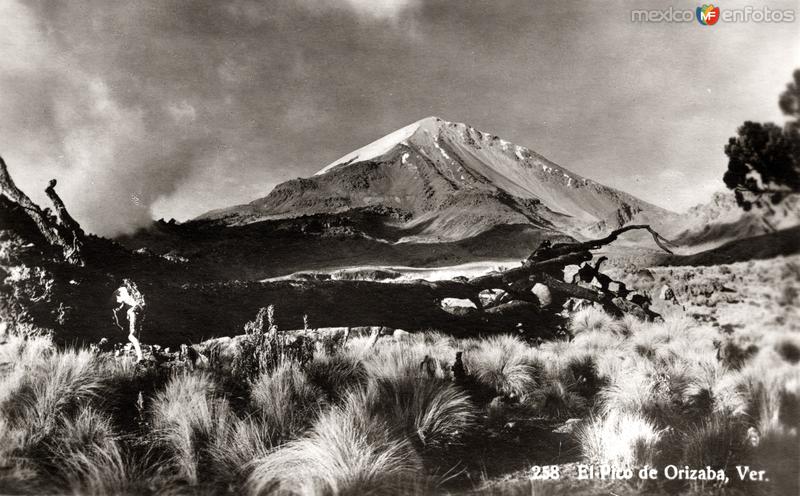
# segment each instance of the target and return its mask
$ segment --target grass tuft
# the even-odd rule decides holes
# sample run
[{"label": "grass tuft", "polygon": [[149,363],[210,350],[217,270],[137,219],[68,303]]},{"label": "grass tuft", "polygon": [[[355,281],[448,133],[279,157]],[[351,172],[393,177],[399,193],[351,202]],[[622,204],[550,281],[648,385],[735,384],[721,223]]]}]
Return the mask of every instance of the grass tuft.
[{"label": "grass tuft", "polygon": [[623,413],[612,411],[579,427],[577,434],[584,457],[587,462],[598,465],[608,464],[612,466],[633,468],[645,465],[654,465],[658,456],[663,433],[656,425],[641,415],[633,413]]}]

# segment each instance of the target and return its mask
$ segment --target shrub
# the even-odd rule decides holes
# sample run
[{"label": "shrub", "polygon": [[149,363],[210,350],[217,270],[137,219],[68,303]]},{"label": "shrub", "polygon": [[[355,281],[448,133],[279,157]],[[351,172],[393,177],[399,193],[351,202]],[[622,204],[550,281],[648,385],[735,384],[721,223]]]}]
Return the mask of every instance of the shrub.
[{"label": "shrub", "polygon": [[261,374],[270,372],[286,361],[296,362],[303,365],[312,359],[315,347],[314,341],[304,334],[296,336],[292,336],[279,332],[274,320],[274,305],[267,308],[261,308],[254,321],[249,322],[244,326],[245,334],[237,343],[238,348],[234,356],[231,366],[234,375],[244,380],[253,380]]}]

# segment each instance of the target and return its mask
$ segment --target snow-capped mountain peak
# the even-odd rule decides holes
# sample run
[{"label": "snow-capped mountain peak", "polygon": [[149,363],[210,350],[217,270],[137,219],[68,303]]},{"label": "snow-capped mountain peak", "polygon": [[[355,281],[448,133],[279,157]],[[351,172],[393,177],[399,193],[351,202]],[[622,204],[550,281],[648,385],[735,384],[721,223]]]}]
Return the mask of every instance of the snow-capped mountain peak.
[{"label": "snow-capped mountain peak", "polygon": [[447,241],[463,239],[503,225],[526,225],[545,230],[577,236],[585,229],[610,230],[634,219],[641,221],[649,214],[662,217],[666,211],[625,193],[605,186],[573,173],[529,149],[462,123],[451,122],[435,117],[427,117],[397,130],[338,159],[309,178],[292,180],[279,185],[267,196],[240,207],[235,207],[207,215],[206,219],[222,219],[233,224],[244,224],[261,220],[312,215],[343,215],[363,209],[393,213],[386,219],[387,229],[404,241]]},{"label": "snow-capped mountain peak", "polygon": [[342,157],[328,165],[314,175],[322,175],[339,166],[370,160],[379,157],[388,152],[397,146],[407,144],[408,140],[421,131],[426,132],[432,135],[437,134],[441,125],[449,123],[435,116],[431,116],[417,121],[374,141],[369,144]]}]

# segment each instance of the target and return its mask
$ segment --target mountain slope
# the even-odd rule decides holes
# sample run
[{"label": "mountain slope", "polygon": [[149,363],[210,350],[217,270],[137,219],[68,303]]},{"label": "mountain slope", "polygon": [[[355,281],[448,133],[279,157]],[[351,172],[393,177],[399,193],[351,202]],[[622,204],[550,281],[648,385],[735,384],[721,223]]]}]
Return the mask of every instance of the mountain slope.
[{"label": "mountain slope", "polygon": [[431,117],[413,123],[335,161],[310,178],[291,180],[279,185],[267,196],[245,205],[210,212],[199,219],[229,225],[245,225],[260,221],[291,218],[319,214],[338,214],[364,208],[383,213],[384,231],[394,232],[393,242],[434,242],[453,241],[475,236],[501,225],[528,225],[549,232],[579,237],[598,228],[613,229],[635,218],[640,221],[668,216],[669,212],[627,194],[574,174],[530,150],[462,124]]},{"label": "mountain slope", "polygon": [[692,207],[686,212],[674,218],[662,227],[663,233],[675,242],[692,252],[714,248],[729,242],[768,234],[778,230],[788,229],[800,225],[800,195],[791,195],[778,205],[772,206],[769,211],[754,209],[748,212],[743,211],[737,204],[732,191],[721,191],[714,194],[709,202]]}]

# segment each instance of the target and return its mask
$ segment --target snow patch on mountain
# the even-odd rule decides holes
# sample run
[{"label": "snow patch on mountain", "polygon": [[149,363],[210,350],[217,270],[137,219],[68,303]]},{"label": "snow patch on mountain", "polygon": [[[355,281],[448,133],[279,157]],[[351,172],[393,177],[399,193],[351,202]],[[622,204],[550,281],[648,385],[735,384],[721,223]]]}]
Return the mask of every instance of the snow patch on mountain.
[{"label": "snow patch on mountain", "polygon": [[388,152],[398,145],[403,144],[420,129],[425,120],[421,120],[404,127],[377,140],[359,149],[344,156],[325,167],[314,175],[322,175],[339,166],[368,160],[376,158]]}]

